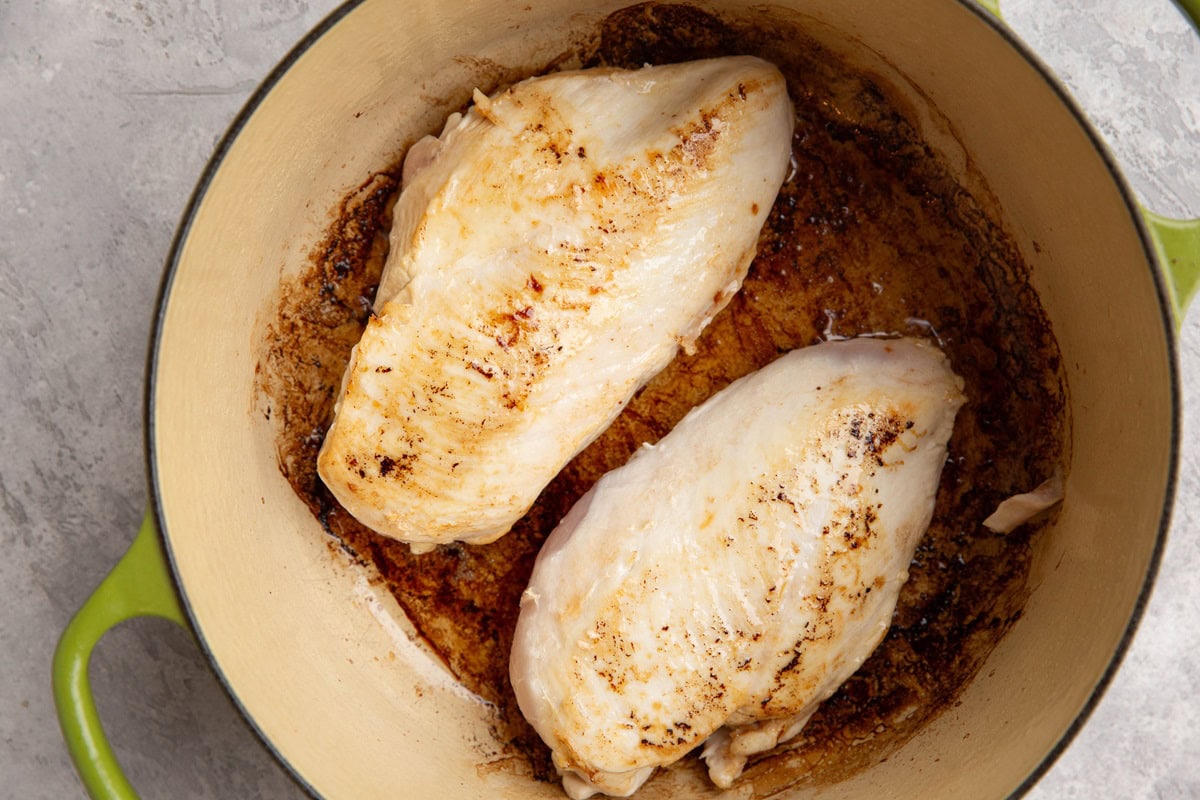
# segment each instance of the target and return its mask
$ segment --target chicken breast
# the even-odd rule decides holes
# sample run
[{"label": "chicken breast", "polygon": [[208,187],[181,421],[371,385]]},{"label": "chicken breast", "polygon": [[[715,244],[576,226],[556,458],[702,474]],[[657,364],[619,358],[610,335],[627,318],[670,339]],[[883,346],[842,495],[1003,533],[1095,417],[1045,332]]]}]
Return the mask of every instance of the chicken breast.
[{"label": "chicken breast", "polygon": [[580,799],[597,792],[628,797],[660,766],[672,763],[702,743],[711,779],[728,788],[749,757],[797,734],[818,706],[856,670],[884,637],[918,541],[928,526],[954,420],[964,398],[959,380],[935,346],[914,340],[866,338],[822,344],[790,352],[762,370],[734,383],[691,412],[657,445],[643,447],[626,465],[607,474],[576,504],[546,541],[524,593],[509,666],[519,707],[550,748],[568,795]]},{"label": "chicken breast", "polygon": [[370,321],[351,358],[318,463],[319,474],[344,508],[374,530],[424,549],[455,540],[483,543],[504,535],[565,463],[608,425],[638,389],[693,340],[739,287],[755,251],[757,236],[788,169],[793,115],[783,78],[774,67],[753,57],[733,57],[627,71],[607,69],[562,73],[531,79],[490,98],[478,93],[466,115],[451,117],[442,136],[415,144],[405,164],[405,187],[397,203],[389,255]]}]

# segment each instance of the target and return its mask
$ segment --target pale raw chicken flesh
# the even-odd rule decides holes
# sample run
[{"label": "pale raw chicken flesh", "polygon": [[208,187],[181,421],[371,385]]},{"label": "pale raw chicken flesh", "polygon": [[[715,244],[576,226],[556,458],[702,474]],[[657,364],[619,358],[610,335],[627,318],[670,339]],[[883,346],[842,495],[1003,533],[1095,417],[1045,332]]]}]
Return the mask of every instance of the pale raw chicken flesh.
[{"label": "pale raw chicken flesh", "polygon": [[964,400],[961,381],[935,346],[910,339],[861,338],[798,349],[726,388],[689,414],[657,445],[642,447],[625,466],[606,474],[571,510],[544,544],[523,597],[509,667],[520,709],[550,748],[568,794],[579,799],[596,792],[627,797],[659,766],[671,764],[701,743],[712,781],[725,789],[740,774],[747,758],[797,734],[815,710],[860,666],[885,635],[918,541],[928,527],[956,413]]},{"label": "pale raw chicken flesh", "polygon": [[423,549],[451,541],[488,542],[506,533],[558,471],[610,423],[636,391],[694,339],[739,288],[756,249],[757,236],[788,169],[793,115],[783,78],[773,66],[753,57],[732,57],[626,71],[607,69],[560,73],[524,81],[489,99],[478,92],[466,115],[453,115],[439,139],[428,138],[411,147],[374,314],[353,353],[318,462],[320,476],[345,509],[370,528]]}]

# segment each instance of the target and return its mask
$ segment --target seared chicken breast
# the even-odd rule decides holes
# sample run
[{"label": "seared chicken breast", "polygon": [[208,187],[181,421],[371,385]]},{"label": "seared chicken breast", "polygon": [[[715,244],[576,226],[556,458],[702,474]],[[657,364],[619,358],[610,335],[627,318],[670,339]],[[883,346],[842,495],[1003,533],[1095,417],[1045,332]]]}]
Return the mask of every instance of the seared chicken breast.
[{"label": "seared chicken breast", "polygon": [[628,797],[657,767],[672,763],[702,743],[712,781],[729,788],[749,757],[797,734],[816,709],[862,664],[886,633],[911,559],[930,520],[954,419],[964,399],[961,384],[938,349],[919,340],[864,338],[798,349],[734,383],[688,414],[668,435],[601,479],[568,513],[541,550],[522,600],[510,661],[512,683],[522,712],[551,749],[568,795],[580,799],[596,792]]},{"label": "seared chicken breast", "polygon": [[559,73],[528,80],[489,98],[477,92],[471,109],[450,119],[440,137],[423,139],[410,150],[374,314],[352,355],[318,461],[319,474],[341,504],[363,524],[421,549],[453,541],[485,543],[505,534],[564,464],[605,428],[640,387],[693,341],[739,287],[754,254],[758,234],[788,169],[793,116],[783,77],[773,66],[752,57],[733,57],[627,71],[606,69]]}]

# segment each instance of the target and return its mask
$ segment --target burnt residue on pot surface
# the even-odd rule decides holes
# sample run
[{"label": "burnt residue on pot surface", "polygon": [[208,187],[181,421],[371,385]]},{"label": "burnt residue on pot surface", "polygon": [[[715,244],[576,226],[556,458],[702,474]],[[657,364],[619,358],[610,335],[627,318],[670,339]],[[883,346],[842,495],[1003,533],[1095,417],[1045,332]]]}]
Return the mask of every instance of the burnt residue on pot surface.
[{"label": "burnt residue on pot surface", "polygon": [[[828,783],[885,758],[940,712],[949,708],[1024,607],[1035,525],[1000,537],[979,524],[1005,496],[1034,488],[1067,458],[1069,426],[1057,346],[1017,249],[998,224],[986,198],[972,197],[920,137],[904,102],[875,74],[857,70],[804,36],[777,26],[724,20],[682,6],[642,5],[612,15],[577,53],[579,64],[632,66],[748,52],[776,62],[788,77],[797,117],[793,148],[794,168],[772,210],[745,285],[699,339],[695,355],[682,355],[640,392],[610,428],[561,472],[510,534],[486,546],[450,545],[420,556],[364,528],[339,507],[316,477],[315,459],[348,356],[363,327],[386,254],[390,206],[399,187],[399,161],[369,176],[342,204],[307,272],[286,287],[268,325],[259,373],[260,401],[277,423],[279,467],[337,543],[377,570],[416,627],[465,685],[497,706],[496,734],[521,768],[542,779],[554,779],[546,749],[518,712],[507,677],[507,660],[520,597],[540,544],[579,496],[603,473],[622,464],[644,442],[657,441],[690,409],[730,382],[792,349],[830,338],[866,334],[908,334],[936,339],[964,380],[969,401],[957,421],[931,527],[917,552],[889,634],[870,660],[820,710],[797,739],[751,763],[747,773],[760,797],[793,785]],[[671,769],[698,769],[693,757]]]}]

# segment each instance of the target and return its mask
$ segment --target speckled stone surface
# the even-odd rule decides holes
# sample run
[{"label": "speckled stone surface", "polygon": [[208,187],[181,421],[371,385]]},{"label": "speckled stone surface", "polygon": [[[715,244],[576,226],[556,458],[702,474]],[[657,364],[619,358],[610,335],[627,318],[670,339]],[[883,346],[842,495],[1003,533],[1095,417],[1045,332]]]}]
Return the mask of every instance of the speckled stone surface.
[{"label": "speckled stone surface", "polygon": [[[145,358],[162,265],[189,194],[218,138],[256,85],[297,40],[336,5],[332,0],[92,0],[26,0],[0,3],[0,407],[0,548],[0,797],[79,798],[84,793],[62,743],[49,690],[51,653],[62,627],[128,546],[146,503],[142,408]],[[1123,666],[1087,726],[1029,796],[1042,800],[1069,798],[1200,798],[1200,311],[1193,310],[1183,327],[1180,348],[1185,407],[1183,464],[1174,521],[1156,590]],[[1144,203],[1174,216],[1200,216],[1200,38],[1166,0],[1003,0],[1009,23],[1066,82],[1110,144]],[[101,714],[128,775],[146,798],[295,798],[306,796],[244,722],[187,634],[164,622],[137,620],[112,631],[97,649],[91,672]]]}]

